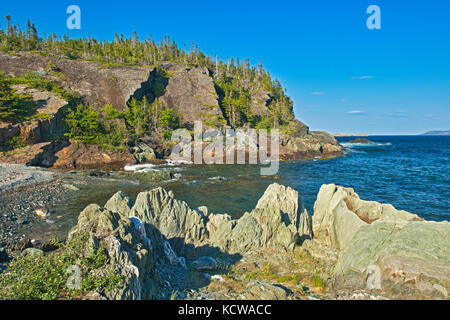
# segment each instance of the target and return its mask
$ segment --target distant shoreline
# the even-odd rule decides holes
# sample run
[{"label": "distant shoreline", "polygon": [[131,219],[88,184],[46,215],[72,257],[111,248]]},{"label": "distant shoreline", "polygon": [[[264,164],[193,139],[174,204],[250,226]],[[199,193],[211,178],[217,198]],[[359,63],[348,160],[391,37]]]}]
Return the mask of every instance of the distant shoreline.
[{"label": "distant shoreline", "polygon": [[356,135],[350,134],[339,134],[333,135],[333,137],[338,138],[342,138],[361,137],[382,137],[397,136],[401,137],[402,136],[406,137],[410,137],[429,136],[427,137],[436,136],[450,136],[450,133],[432,134],[428,133],[424,133],[422,134],[365,134],[361,135],[355,134]]},{"label": "distant shoreline", "polygon": [[450,130],[435,130],[433,131],[429,131],[425,133],[424,133],[421,135],[428,136],[450,136]]}]

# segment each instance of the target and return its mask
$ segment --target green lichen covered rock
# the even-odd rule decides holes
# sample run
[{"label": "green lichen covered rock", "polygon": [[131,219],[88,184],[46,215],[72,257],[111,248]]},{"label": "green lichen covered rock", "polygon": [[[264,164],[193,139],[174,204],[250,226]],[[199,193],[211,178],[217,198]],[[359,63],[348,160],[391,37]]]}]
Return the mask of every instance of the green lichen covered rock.
[{"label": "green lichen covered rock", "polygon": [[417,298],[423,297],[430,298],[438,296],[446,298],[450,289],[450,251],[449,247],[450,231],[450,223],[426,221],[414,214],[395,209],[392,205],[362,200],[352,189],[331,185],[324,185],[320,190],[314,207],[313,226],[315,240],[340,251],[338,260],[334,268],[334,272],[338,277],[361,278],[366,284],[368,289],[383,290],[390,293],[393,297],[406,298]]}]

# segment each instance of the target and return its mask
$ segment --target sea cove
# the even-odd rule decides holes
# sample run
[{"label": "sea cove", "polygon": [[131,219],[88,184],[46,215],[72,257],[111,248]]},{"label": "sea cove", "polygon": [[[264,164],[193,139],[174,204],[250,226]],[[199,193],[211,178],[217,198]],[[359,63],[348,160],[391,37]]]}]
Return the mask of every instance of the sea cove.
[{"label": "sea cove", "polygon": [[[448,48],[449,21],[440,16],[450,10],[448,2],[407,6],[392,2],[366,6],[350,1],[330,4],[302,1],[271,3],[197,3],[174,1],[169,10],[163,2],[119,3],[106,13],[102,4],[83,0],[66,8],[51,0],[37,6],[5,1],[0,6],[6,20],[0,24],[0,300],[160,300],[141,306],[169,317],[208,318],[248,315],[280,317],[280,311],[304,312],[307,300],[444,300],[450,299],[450,134]],[[339,314],[325,305],[313,305],[313,312]],[[281,306],[272,300],[291,300]],[[102,311],[112,310],[110,302]]]}]

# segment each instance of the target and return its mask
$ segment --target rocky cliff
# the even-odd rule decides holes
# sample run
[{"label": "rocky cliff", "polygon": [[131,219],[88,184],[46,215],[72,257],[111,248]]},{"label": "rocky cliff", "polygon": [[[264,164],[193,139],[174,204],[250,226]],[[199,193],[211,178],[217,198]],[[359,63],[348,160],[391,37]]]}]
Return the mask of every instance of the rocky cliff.
[{"label": "rocky cliff", "polygon": [[238,299],[309,299],[313,298],[344,299],[371,299],[404,298],[413,299],[448,298],[450,253],[448,247],[450,223],[424,221],[414,214],[397,210],[390,205],[360,199],[352,189],[331,185],[324,185],[319,192],[312,219],[304,208],[298,193],[289,187],[273,184],[268,187],[255,208],[236,220],[225,214],[212,214],[206,207],[190,208],[185,202],[175,199],[174,194],[161,188],[140,193],[134,202],[120,191],[111,197],[103,207],[93,204],[84,209],[79,216],[77,225],[69,232],[68,243],[82,234],[84,240],[82,256],[89,257],[92,250],[106,249],[108,260],[89,273],[98,276],[113,271],[122,281],[113,288],[100,287],[83,295],[84,299],[138,299],[167,298],[180,289],[180,298]]},{"label": "rocky cliff", "polygon": [[[231,115],[224,110],[221,92],[217,86],[213,75],[209,68],[170,62],[160,62],[157,67],[133,66],[111,66],[90,61],[74,60],[54,55],[41,55],[29,52],[20,52],[13,54],[0,53],[0,72],[17,77],[31,72],[51,81],[66,90],[78,94],[83,102],[91,105],[100,112],[106,103],[121,112],[125,110],[129,101],[133,98],[139,101],[145,97],[150,104],[157,99],[163,108],[171,108],[178,115],[186,128],[191,129],[195,120],[203,121],[205,128],[210,127],[224,128],[230,127]],[[325,133],[310,132],[308,127],[294,118],[292,111],[284,111],[281,117],[289,129],[282,132],[280,153],[282,160],[290,160],[341,155],[342,148],[333,137]],[[269,105],[274,98],[271,92],[261,87],[253,87],[245,88],[245,82],[242,87],[249,92],[250,112],[257,118],[270,113]],[[37,143],[46,141],[42,134],[27,134],[6,124],[0,133],[0,140],[9,140],[16,135],[27,135],[26,143]],[[169,156],[169,150],[166,142],[153,135],[161,133],[156,132],[152,135],[143,137],[143,141],[158,151],[159,156]],[[40,129],[32,132],[53,133],[57,130],[41,128],[50,126],[42,121],[37,125]],[[53,123],[52,128],[61,124],[63,120],[59,114],[52,120],[46,120]],[[71,162],[77,162],[78,156],[74,153],[72,159],[60,167],[69,167]],[[51,146],[50,150],[61,149],[61,146]],[[46,154],[45,158],[52,158],[55,154]],[[119,162],[123,157],[119,156],[117,161],[111,162]],[[245,127],[251,127],[250,121]],[[34,137],[28,140],[28,136]],[[39,160],[33,163],[39,164]]]}]

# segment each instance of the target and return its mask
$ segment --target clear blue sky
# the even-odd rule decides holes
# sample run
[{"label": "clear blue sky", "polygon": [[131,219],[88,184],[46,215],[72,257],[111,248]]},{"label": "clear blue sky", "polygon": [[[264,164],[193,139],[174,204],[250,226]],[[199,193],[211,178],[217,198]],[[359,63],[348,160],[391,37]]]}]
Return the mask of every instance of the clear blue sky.
[{"label": "clear blue sky", "polygon": [[[383,134],[415,134],[434,129],[450,129],[450,0],[411,1],[407,0],[367,0],[263,1],[211,1],[81,1],[1,1],[2,27],[5,14],[11,14],[14,22],[24,26],[28,17],[35,23],[40,34],[54,32],[61,34],[66,33],[66,8],[73,3],[81,7],[82,15],[82,30],[69,32],[72,38],[90,35],[99,39],[113,40],[115,31],[130,36],[135,29],[142,39],[151,33],[155,40],[168,34],[182,46],[193,41],[204,51],[215,55],[248,58],[256,65],[260,59],[267,70],[283,84],[294,101],[296,116],[315,130],[324,130],[332,132]],[[381,7],[382,30],[369,30],[366,26],[366,9],[371,3]]]}]

